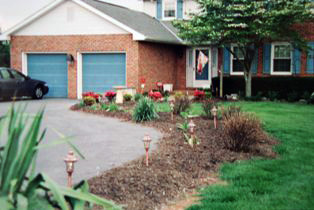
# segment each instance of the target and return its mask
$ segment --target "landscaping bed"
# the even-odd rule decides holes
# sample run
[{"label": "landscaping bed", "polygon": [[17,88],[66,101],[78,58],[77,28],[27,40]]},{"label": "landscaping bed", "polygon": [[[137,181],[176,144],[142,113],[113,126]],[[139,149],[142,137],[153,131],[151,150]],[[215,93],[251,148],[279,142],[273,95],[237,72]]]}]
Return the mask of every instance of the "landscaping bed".
[{"label": "landscaping bed", "polygon": [[[211,176],[216,172],[222,163],[248,159],[254,156],[259,156],[274,157],[275,153],[272,150],[272,146],[277,142],[265,135],[265,139],[257,144],[251,152],[233,152],[225,148],[223,141],[223,133],[221,127],[217,129],[213,129],[213,121],[202,117],[192,118],[196,126],[196,135],[201,143],[193,147],[185,143],[183,132],[177,129],[176,123],[181,123],[185,120],[179,116],[175,116],[175,120],[171,121],[170,113],[159,113],[159,119],[152,121],[142,123],[142,125],[156,128],[164,133],[163,137],[158,143],[157,149],[150,154],[150,166],[146,167],[144,157],[139,158],[124,165],[105,172],[101,175],[88,180],[91,192],[116,202],[120,204],[125,205],[126,209],[155,209],[174,200],[186,192],[193,191],[195,188],[212,184]],[[130,112],[126,111],[110,112],[102,110],[96,111],[74,106],[70,109],[104,116],[118,118],[127,121],[133,120]],[[133,105],[127,105],[124,109],[131,110]]]}]

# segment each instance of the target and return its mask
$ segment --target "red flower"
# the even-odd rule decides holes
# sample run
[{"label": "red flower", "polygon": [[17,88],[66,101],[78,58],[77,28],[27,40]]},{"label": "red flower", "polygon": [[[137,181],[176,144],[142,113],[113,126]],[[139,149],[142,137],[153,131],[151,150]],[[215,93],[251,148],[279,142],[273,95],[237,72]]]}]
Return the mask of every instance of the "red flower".
[{"label": "red flower", "polygon": [[140,84],[145,84],[146,83],[146,79],[145,78],[141,78],[140,80]]},{"label": "red flower", "polygon": [[116,92],[112,91],[109,91],[105,93],[105,98],[106,96],[108,100],[111,101],[113,100],[116,95]]},{"label": "red flower", "polygon": [[198,99],[203,99],[205,96],[205,92],[204,91],[196,90],[194,92],[194,96]]},{"label": "red flower", "polygon": [[91,97],[95,99],[96,100],[98,100],[101,95],[93,92],[87,92],[82,94],[83,98],[86,97]]},{"label": "red flower", "polygon": [[160,92],[156,92],[150,91],[148,95],[156,101],[162,98],[163,97],[161,93]]}]

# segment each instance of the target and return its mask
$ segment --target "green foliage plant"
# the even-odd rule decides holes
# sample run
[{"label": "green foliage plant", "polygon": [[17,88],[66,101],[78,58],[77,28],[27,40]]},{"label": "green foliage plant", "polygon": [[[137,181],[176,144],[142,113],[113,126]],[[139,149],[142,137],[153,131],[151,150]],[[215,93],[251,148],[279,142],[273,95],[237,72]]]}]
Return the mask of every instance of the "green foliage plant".
[{"label": "green foliage plant", "polygon": [[107,111],[110,112],[115,112],[120,111],[120,107],[116,104],[114,103],[110,103],[108,107],[107,106]]},{"label": "green foliage plant", "polygon": [[143,95],[138,93],[134,95],[134,99],[137,103],[139,101],[142,96],[143,98]]},{"label": "green foliage plant", "polygon": [[123,100],[127,102],[132,100],[132,95],[130,94],[126,94],[122,97],[125,99]]},{"label": "green foliage plant", "polygon": [[91,106],[95,104],[96,104],[96,99],[90,96],[87,96],[83,98],[83,99],[85,106]]},{"label": "green foliage plant", "polygon": [[210,100],[205,100],[203,101],[202,102],[202,107],[204,111],[204,116],[208,119],[213,119],[212,113],[211,109],[212,110],[215,105],[216,107],[217,108],[216,104],[214,104],[216,103]]},{"label": "green foliage plant", "polygon": [[[19,210],[30,209],[36,209],[36,206],[41,206],[42,209],[83,210],[90,206],[93,203],[101,206],[106,209],[122,209],[113,203],[104,199],[98,197],[88,192],[88,184],[84,181],[81,182],[72,189],[59,186],[44,173],[35,174],[35,168],[36,158],[40,148],[44,148],[40,144],[44,139],[46,130],[41,132],[40,129],[44,111],[40,110],[35,116],[29,117],[25,112],[25,107],[20,107],[16,109],[13,106],[8,113],[0,119],[0,135],[1,139],[0,156],[0,206],[1,210],[8,210],[15,209]],[[61,143],[67,142],[64,138]]]},{"label": "green foliage plant", "polygon": [[133,111],[133,120],[137,122],[151,121],[152,120],[159,118],[155,104],[155,102],[151,99],[147,97],[142,97],[138,102],[135,107]]}]

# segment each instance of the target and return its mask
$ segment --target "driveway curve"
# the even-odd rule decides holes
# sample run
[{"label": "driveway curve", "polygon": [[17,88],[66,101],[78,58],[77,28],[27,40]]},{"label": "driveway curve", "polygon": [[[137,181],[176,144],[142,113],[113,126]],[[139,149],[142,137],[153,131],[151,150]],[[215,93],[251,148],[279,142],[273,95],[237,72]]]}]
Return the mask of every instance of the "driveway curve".
[{"label": "driveway curve", "polygon": [[[78,112],[70,111],[69,107],[78,101],[75,100],[61,99],[47,99],[38,101],[20,101],[15,103],[20,104],[28,104],[27,109],[27,113],[32,114],[36,113],[42,106],[45,106],[45,113],[42,126],[42,129],[47,128],[47,134],[42,144],[49,144],[60,138],[56,131],[61,132],[63,135],[72,137],[76,140],[72,141],[84,155],[86,159],[80,161],[75,165],[74,182],[77,182],[83,179],[88,179],[101,173],[102,172],[121,165],[124,163],[137,158],[145,153],[142,141],[143,135],[148,134],[153,138],[152,146],[153,150],[156,146],[156,142],[163,136],[160,132],[152,128],[149,128],[127,122],[122,122],[117,119],[104,117]],[[63,160],[70,148],[67,144],[63,144],[47,148],[41,149],[38,156],[36,168],[38,172],[43,172],[47,174],[57,182],[62,185],[66,185],[66,179],[65,164]],[[11,106],[11,102],[2,102],[0,105],[0,116],[6,113]]]}]

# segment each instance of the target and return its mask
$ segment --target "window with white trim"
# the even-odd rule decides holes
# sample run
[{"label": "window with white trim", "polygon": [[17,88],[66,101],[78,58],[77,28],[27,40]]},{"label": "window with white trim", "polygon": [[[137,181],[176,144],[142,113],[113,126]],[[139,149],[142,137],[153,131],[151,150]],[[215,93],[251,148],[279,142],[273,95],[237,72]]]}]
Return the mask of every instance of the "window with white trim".
[{"label": "window with white trim", "polygon": [[275,74],[290,74],[292,70],[292,54],[291,45],[288,43],[276,43],[272,45],[272,73]]},{"label": "window with white trim", "polygon": [[231,73],[234,74],[243,74],[244,70],[244,67],[242,63],[240,63],[244,61],[244,55],[240,47],[234,46],[232,46],[231,49],[234,54],[235,55],[231,54]]},{"label": "window with white trim", "polygon": [[164,0],[163,3],[163,18],[166,19],[172,19],[176,18],[176,14],[177,0]]}]

